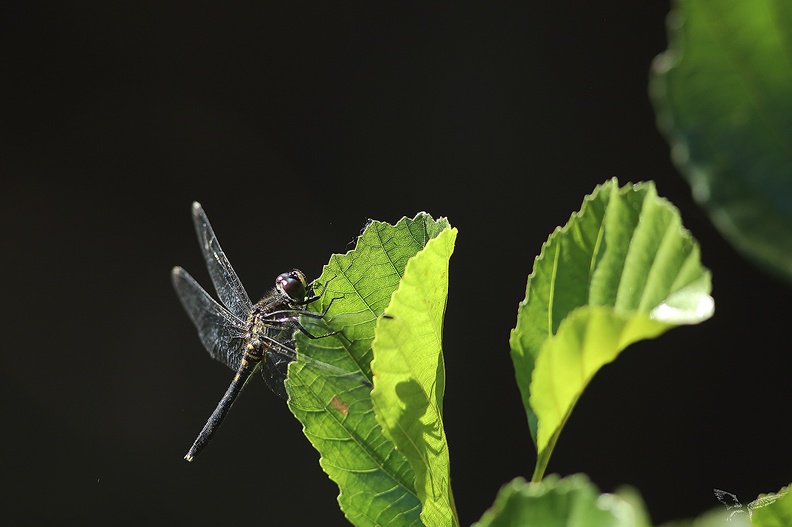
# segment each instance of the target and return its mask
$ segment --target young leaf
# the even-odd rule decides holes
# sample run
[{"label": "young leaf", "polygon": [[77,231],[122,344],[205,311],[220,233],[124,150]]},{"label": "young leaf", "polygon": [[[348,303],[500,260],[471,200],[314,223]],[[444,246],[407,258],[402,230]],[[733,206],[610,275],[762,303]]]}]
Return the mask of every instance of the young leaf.
[{"label": "young leaf", "polygon": [[789,2],[773,0],[677,0],[668,20],[669,48],[653,62],[650,90],[660,128],[672,147],[672,159],[691,185],[694,197],[708,209],[712,221],[732,244],[748,256],[792,280],[792,95],[792,40],[792,10]]},{"label": "young leaf", "polygon": [[442,417],[442,408],[445,383],[445,374],[442,351],[442,328],[448,289],[448,265],[457,233],[456,229],[448,229],[428,242],[425,248],[409,261],[398,289],[394,294],[384,316],[378,320],[375,339],[373,343],[374,359],[371,365],[374,375],[374,388],[372,396],[376,416],[386,435],[409,461],[415,473],[415,487],[422,506],[421,518],[425,527],[458,525],[450,484],[450,461]]},{"label": "young leaf", "polygon": [[565,226],[556,230],[545,243],[528,280],[525,300],[520,304],[517,324],[511,335],[512,357],[531,433],[539,455],[534,480],[540,478],[560,432],[582,392],[598,369],[610,362],[628,345],[639,340],[656,337],[676,325],[698,323],[712,316],[714,304],[710,295],[710,273],[701,265],[697,243],[683,227],[677,210],[665,200],[658,197],[652,182],[620,187],[615,178],[595,189]]},{"label": "young leaf", "polygon": [[634,496],[627,500],[615,494],[600,494],[582,473],[561,479],[556,476],[550,476],[540,483],[529,483],[521,478],[517,478],[502,488],[497,497],[494,504],[473,527],[521,527],[525,526],[550,527],[650,527],[643,507]]},{"label": "young leaf", "polygon": [[[300,320],[310,332],[318,336],[333,330],[337,334],[319,339],[311,339],[300,332],[295,334],[298,355],[311,358],[290,363],[286,387],[289,394],[289,408],[302,424],[305,435],[321,455],[320,466],[340,488],[338,500],[342,510],[351,523],[358,526],[395,525],[420,526],[421,505],[415,488],[415,475],[408,461],[385,436],[374,414],[371,398],[371,345],[377,318],[381,316],[398,286],[408,261],[432,239],[449,227],[446,219],[435,220],[422,212],[413,219],[402,219],[394,226],[379,222],[371,222],[360,236],[354,250],[342,255],[333,255],[317,282],[317,293],[327,286],[322,297],[308,308],[320,313],[328,311],[321,322],[306,316]],[[329,364],[330,370],[314,361]]]}]

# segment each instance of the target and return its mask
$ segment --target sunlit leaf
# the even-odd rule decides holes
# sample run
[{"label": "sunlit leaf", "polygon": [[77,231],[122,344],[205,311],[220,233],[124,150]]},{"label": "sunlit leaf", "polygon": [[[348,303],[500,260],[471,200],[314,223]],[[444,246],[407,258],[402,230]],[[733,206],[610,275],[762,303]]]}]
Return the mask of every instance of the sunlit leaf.
[{"label": "sunlit leaf", "polygon": [[433,238],[449,227],[445,218],[435,221],[424,212],[411,219],[402,219],[394,226],[379,222],[371,222],[360,236],[355,249],[345,254],[333,255],[317,282],[319,290],[326,284],[327,288],[322,298],[308,307],[319,312],[329,309],[323,323],[304,316],[301,322],[316,336],[331,330],[339,334],[315,340],[309,339],[300,332],[296,334],[298,353],[331,366],[331,371],[305,359],[291,363],[286,384],[289,395],[289,408],[302,423],[305,435],[319,452],[321,467],[340,488],[339,503],[346,517],[356,526],[397,525],[420,526],[421,505],[415,487],[415,475],[408,461],[385,435],[375,417],[370,394],[372,379],[370,364],[372,357],[371,345],[376,322],[387,306],[403,275],[407,262]]},{"label": "sunlit leaf", "polygon": [[778,493],[762,494],[756,499],[746,505],[751,515],[751,519],[753,527],[787,527],[792,525],[792,493],[789,486],[782,488]]},{"label": "sunlit leaf", "polygon": [[457,229],[448,229],[427,243],[426,247],[408,262],[403,278],[386,311],[386,316],[379,318],[373,348],[375,358],[371,365],[374,375],[374,389],[372,395],[378,420],[383,427],[386,436],[396,444],[398,451],[408,459],[415,473],[415,487],[423,507],[421,518],[426,527],[458,525],[451,491],[449,455],[443,423],[442,409],[445,384],[445,373],[442,349],[442,333],[448,287],[448,263],[453,250]]},{"label": "sunlit leaf", "polygon": [[579,474],[562,479],[552,475],[539,483],[529,483],[519,477],[503,487],[497,497],[494,504],[473,527],[650,527],[643,508],[636,495],[631,495],[629,500],[614,494],[599,494],[597,488],[583,475]]},{"label": "sunlit leaf", "polygon": [[714,310],[709,272],[701,265],[698,246],[690,234],[682,226],[678,211],[667,201],[658,197],[652,182],[620,187],[615,179],[597,187],[564,227],[556,230],[544,245],[528,281],[525,300],[520,304],[517,324],[511,335],[512,357],[530,428],[539,456],[536,475],[540,477],[560,432],[582,392],[597,371],[615,358],[627,345],[642,339],[654,338],[676,325],[698,323],[710,317]]},{"label": "sunlit leaf", "polygon": [[732,511],[728,510],[724,507],[711,510],[696,518],[690,519],[675,520],[667,523],[663,523],[660,527],[753,527],[747,514],[732,514]]}]

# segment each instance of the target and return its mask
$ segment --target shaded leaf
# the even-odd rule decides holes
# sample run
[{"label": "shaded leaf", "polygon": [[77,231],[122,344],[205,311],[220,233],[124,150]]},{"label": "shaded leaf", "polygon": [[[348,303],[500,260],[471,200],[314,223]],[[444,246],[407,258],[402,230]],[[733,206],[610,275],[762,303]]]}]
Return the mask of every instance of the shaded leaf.
[{"label": "shaded leaf", "polygon": [[650,91],[657,115],[658,125],[671,144],[673,161],[691,185],[694,197],[707,209],[713,222],[732,244],[748,256],[792,280],[792,36],[792,3],[773,0],[677,0],[668,21],[669,47],[653,63]]}]

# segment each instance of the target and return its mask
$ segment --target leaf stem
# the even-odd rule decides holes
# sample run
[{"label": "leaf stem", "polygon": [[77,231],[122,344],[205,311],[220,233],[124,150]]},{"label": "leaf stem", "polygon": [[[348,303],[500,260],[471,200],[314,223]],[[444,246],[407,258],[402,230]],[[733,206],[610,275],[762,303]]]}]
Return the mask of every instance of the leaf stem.
[{"label": "leaf stem", "polygon": [[555,446],[557,440],[559,436],[560,428],[552,437],[547,446],[538,454],[534,472],[531,479],[531,483],[538,483],[542,480],[550,458]]},{"label": "leaf stem", "polygon": [[574,408],[577,402],[578,398],[576,397],[561,421],[559,425],[549,440],[548,443],[542,451],[538,453],[535,469],[531,481],[533,483],[538,483],[542,480],[551,456],[562,431]]}]

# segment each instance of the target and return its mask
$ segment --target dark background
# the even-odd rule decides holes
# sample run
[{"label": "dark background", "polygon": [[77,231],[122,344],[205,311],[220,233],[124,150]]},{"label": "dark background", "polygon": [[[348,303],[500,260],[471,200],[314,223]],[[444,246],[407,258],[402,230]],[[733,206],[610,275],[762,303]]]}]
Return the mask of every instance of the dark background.
[{"label": "dark background", "polygon": [[615,175],[623,182],[655,179],[660,194],[671,199],[702,246],[703,260],[713,271],[716,317],[700,326],[675,329],[658,340],[638,343],[595,377],[561,437],[548,472],[585,472],[605,492],[627,483],[642,491],[654,521],[691,516],[717,506],[712,487],[729,490],[745,501],[792,481],[788,434],[781,426],[788,418],[788,288],[745,263],[714,229],[669,161],[669,147],[657,131],[647,95],[647,76],[652,58],[664,49],[667,2],[527,2],[520,5],[383,5],[179,2],[6,3],[0,13],[0,178],[0,259],[3,287],[0,375],[0,518],[18,524],[192,524],[345,525],[335,502],[336,488],[318,468],[317,457],[283,403],[258,380],[249,386],[213,443],[193,465],[181,459],[231,379],[231,372],[208,358],[170,286],[169,270],[180,263],[208,285],[190,219],[190,201],[201,200],[231,261],[254,298],[270,287],[275,274],[295,266],[316,277],[331,253],[347,251],[368,217],[392,222],[422,210],[447,218],[461,231],[453,258],[445,334],[448,383],[444,408],[455,494],[463,526],[475,521],[491,503],[500,486],[516,476],[530,477],[535,457],[508,354],[508,338],[534,257],[553,228],[564,223],[594,186]]}]

